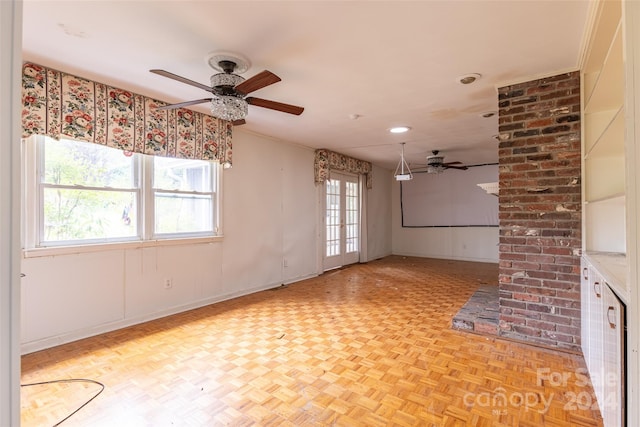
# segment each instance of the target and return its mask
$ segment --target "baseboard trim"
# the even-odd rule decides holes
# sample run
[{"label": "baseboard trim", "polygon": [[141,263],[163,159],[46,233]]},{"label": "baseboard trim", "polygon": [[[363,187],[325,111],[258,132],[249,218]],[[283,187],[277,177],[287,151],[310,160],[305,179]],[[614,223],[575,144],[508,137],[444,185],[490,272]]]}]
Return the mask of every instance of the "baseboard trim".
[{"label": "baseboard trim", "polygon": [[151,313],[118,320],[101,324],[93,327],[32,341],[21,344],[21,355],[32,353],[102,334],[147,322],[199,308],[244,296],[263,291],[276,288],[284,284],[290,284],[317,276],[316,274],[311,274],[291,279],[283,283],[272,283],[265,285],[252,288],[245,290],[212,297],[177,306],[172,307]]}]

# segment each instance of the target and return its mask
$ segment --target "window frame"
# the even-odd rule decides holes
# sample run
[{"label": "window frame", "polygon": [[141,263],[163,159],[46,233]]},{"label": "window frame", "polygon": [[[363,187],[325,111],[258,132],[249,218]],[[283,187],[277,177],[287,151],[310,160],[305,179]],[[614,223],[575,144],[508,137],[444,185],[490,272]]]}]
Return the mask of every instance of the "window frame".
[{"label": "window frame", "polygon": [[[148,175],[144,181],[148,185],[151,201],[145,204],[146,213],[145,219],[151,218],[153,221],[145,221],[145,224],[152,224],[145,231],[148,236],[155,240],[200,237],[204,237],[216,235],[218,211],[216,210],[217,196],[216,186],[218,185],[218,178],[217,170],[221,169],[219,163],[200,161],[212,164],[209,170],[210,191],[187,191],[176,189],[171,190],[157,187],[154,179],[155,165],[155,158],[152,156],[143,156],[142,158],[144,165],[143,169]],[[162,233],[156,230],[155,212],[156,206],[156,198],[158,194],[171,194],[189,196],[201,196],[206,195],[211,198],[211,231],[201,231]]]},{"label": "window frame", "polygon": [[[44,188],[96,189],[100,191],[105,188],[80,185],[53,185],[40,182],[44,165],[43,147],[47,136],[34,135],[22,140],[23,190],[21,203],[24,221],[22,222],[23,250],[25,257],[42,256],[60,253],[74,253],[110,249],[118,247],[139,247],[202,243],[208,243],[222,239],[221,196],[223,167],[217,162],[210,162],[211,192],[203,192],[211,195],[212,231],[165,233],[154,233],[154,205],[153,170],[154,156],[134,153],[134,171],[137,175],[137,194],[138,206],[136,210],[138,227],[136,235],[132,236],[104,239],[91,239],[60,241],[44,241]],[[115,189],[110,191],[131,191],[131,189]],[[182,192],[190,195],[194,192]],[[71,139],[67,139],[72,142],[78,142]]]}]

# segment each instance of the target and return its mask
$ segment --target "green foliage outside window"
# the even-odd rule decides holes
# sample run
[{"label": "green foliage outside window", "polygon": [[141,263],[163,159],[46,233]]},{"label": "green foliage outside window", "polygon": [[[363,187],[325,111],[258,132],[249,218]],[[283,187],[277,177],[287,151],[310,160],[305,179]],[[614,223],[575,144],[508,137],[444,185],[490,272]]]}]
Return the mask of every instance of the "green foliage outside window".
[{"label": "green foliage outside window", "polygon": [[89,240],[99,240],[137,236],[136,196],[136,181],[133,157],[127,157],[122,151],[93,144],[50,140],[45,141],[42,178],[43,182],[43,241]]}]

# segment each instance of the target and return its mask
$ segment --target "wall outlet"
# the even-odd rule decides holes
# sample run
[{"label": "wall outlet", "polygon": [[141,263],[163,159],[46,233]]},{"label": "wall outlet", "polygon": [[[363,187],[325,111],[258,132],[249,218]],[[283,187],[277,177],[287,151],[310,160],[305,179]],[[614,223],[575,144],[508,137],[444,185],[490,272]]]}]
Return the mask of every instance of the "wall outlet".
[{"label": "wall outlet", "polygon": [[288,267],[288,261],[287,259],[283,259],[283,267],[286,267],[284,268]]},{"label": "wall outlet", "polygon": [[167,289],[173,288],[172,287],[172,279],[170,278],[165,278],[164,281],[164,288]]}]

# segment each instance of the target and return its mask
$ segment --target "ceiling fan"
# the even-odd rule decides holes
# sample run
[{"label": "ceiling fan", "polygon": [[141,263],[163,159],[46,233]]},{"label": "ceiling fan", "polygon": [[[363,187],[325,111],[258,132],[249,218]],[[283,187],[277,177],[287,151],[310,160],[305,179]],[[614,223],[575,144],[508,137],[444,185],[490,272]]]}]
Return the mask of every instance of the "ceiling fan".
[{"label": "ceiling fan", "polygon": [[443,170],[450,169],[466,170],[469,168],[458,161],[450,162],[443,162],[445,156],[439,155],[439,150],[433,150],[431,155],[427,157],[426,171],[433,174],[445,172]]},{"label": "ceiling fan", "polygon": [[238,56],[213,53],[208,56],[208,63],[216,70],[221,71],[210,77],[211,86],[205,85],[161,69],[152,69],[150,72],[184,83],[197,87],[211,93],[212,97],[158,107],[163,110],[174,109],[207,102],[211,102],[211,111],[212,115],[221,119],[231,121],[235,125],[245,124],[245,118],[248,112],[248,105],[256,106],[296,115],[300,115],[304,111],[303,107],[287,104],[265,99],[246,96],[253,92],[282,80],[270,71],[265,70],[246,80],[237,74],[246,71],[249,67],[248,61]]}]

